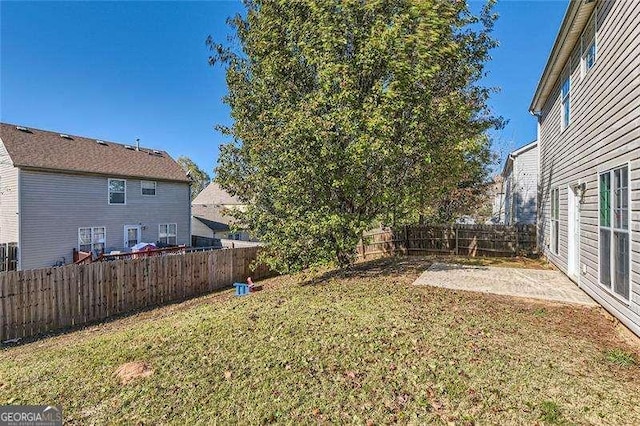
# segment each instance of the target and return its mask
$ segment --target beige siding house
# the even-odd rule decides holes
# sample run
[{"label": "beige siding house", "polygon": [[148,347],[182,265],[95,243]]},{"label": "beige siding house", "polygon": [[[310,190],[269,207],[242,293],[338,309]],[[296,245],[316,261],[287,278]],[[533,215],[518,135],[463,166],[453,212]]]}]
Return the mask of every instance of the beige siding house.
[{"label": "beige siding house", "polygon": [[236,221],[229,213],[233,210],[243,210],[247,206],[236,197],[232,196],[223,189],[216,183],[212,181],[192,202],[192,229],[193,241],[206,241],[212,239],[217,239],[222,240],[223,245],[229,245],[226,240],[245,241],[251,241],[249,233],[235,226]]},{"label": "beige siding house", "polygon": [[504,204],[504,222],[507,225],[524,224],[536,224],[537,206],[538,164],[538,157],[539,153],[537,141],[533,141],[509,154],[506,160],[502,174],[503,180]]},{"label": "beige siding house", "polygon": [[538,117],[540,176],[539,233],[541,246],[548,258],[597,301],[636,333],[640,335],[640,2],[623,0],[607,1],[581,1],[571,1],[529,110]]},{"label": "beige siding house", "polygon": [[190,193],[189,180],[178,164],[165,152],[28,128],[9,124],[0,124],[0,189],[0,243],[18,243],[19,254],[18,269],[30,269],[71,263],[73,256],[73,250],[99,252],[125,249],[141,242],[190,245]]}]

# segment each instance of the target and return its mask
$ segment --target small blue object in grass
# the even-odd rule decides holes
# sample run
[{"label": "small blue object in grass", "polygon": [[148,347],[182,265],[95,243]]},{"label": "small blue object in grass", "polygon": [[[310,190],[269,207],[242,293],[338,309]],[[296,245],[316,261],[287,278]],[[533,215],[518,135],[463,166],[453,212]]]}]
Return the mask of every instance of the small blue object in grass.
[{"label": "small blue object in grass", "polygon": [[250,287],[249,284],[243,283],[234,283],[234,286],[236,290],[236,296],[241,296],[248,295],[250,291]]}]

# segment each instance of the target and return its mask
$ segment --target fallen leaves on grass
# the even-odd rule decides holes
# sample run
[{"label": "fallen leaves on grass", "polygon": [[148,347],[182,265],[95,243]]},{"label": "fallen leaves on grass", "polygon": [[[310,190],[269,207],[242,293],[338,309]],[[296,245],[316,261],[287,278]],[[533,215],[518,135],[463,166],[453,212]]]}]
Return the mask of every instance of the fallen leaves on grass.
[{"label": "fallen leaves on grass", "polygon": [[[639,360],[640,352],[620,339],[613,323],[604,319],[597,309],[432,288],[417,288],[410,285],[429,264],[425,259],[402,258],[377,261],[299,283],[295,277],[281,277],[265,282],[265,291],[248,298],[234,298],[231,291],[183,305],[159,308],[151,312],[111,322],[94,333],[77,332],[0,351],[0,402],[20,395],[19,403],[38,403],[45,400],[67,407],[65,416],[75,422],[98,424],[143,422],[147,424],[260,424],[277,421],[286,424],[334,423],[377,424],[539,424],[553,421],[580,424],[640,424],[640,378],[635,367],[619,367],[606,361],[607,351],[617,347]],[[115,367],[133,356],[157,372],[126,387],[115,380],[105,380]]]}]

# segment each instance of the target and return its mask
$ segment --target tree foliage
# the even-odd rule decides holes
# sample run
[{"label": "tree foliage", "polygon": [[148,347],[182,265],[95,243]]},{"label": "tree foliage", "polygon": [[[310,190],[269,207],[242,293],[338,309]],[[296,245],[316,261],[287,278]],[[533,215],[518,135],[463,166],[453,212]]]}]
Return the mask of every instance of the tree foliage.
[{"label": "tree foliage", "polygon": [[229,44],[206,40],[213,52],[209,63],[225,65],[228,94],[224,101],[231,107],[232,126],[219,126],[220,132],[233,138],[233,142],[223,145],[215,176],[222,187],[250,204],[242,219],[267,246],[263,259],[280,271],[290,271],[335,261],[342,266],[352,261],[359,236],[375,221],[391,218],[396,223],[416,214],[436,211],[439,203],[485,167],[488,145],[485,130],[500,125],[500,120],[493,116],[485,104],[492,89],[478,85],[491,48],[497,43],[489,36],[495,18],[489,3],[478,16],[471,13],[465,1],[445,0],[343,0],[246,0],[246,13],[229,19],[237,37]]},{"label": "tree foliage", "polygon": [[180,156],[176,161],[181,167],[189,176],[192,182],[191,185],[191,200],[193,200],[211,181],[210,175],[198,167],[196,163],[189,158],[185,156]]}]

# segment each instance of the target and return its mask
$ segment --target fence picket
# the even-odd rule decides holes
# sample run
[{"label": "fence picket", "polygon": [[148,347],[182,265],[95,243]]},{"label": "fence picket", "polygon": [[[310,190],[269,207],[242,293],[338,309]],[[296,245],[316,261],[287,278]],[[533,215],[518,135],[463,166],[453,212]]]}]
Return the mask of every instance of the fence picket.
[{"label": "fence picket", "polygon": [[234,281],[245,280],[250,273],[257,280],[269,274],[269,270],[263,265],[255,265],[255,270],[251,271],[250,266],[257,257],[258,248],[245,248],[176,254],[162,256],[75,265],[37,270],[0,272],[0,341],[15,338],[23,338],[76,325],[84,324],[141,308],[162,304],[174,300],[179,300],[230,286]]},{"label": "fence picket", "polygon": [[523,254],[528,255],[535,254],[537,250],[536,225],[528,225],[507,226],[502,225],[407,225],[397,231],[391,228],[380,229],[365,233],[362,240],[356,249],[359,256],[382,255],[400,253],[415,254],[456,254],[468,256],[484,256],[511,257]]}]

